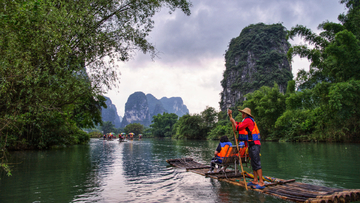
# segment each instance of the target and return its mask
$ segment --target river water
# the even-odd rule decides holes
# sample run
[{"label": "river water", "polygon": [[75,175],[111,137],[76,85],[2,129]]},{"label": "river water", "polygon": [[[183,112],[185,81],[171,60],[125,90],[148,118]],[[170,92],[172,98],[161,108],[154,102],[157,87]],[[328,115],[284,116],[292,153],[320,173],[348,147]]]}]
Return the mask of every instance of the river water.
[{"label": "river water", "polygon": [[[172,167],[165,161],[168,159],[190,157],[201,163],[208,164],[218,143],[217,141],[203,141],[159,139],[146,139],[123,142],[92,139],[88,145],[74,146],[62,149],[42,151],[28,151],[12,152],[9,158],[12,168],[12,176],[8,177],[2,173],[0,183],[0,203],[12,202],[114,202],[288,202],[271,196],[252,191],[247,191],[241,187],[209,178],[177,168]],[[261,148],[261,159],[264,175],[284,179],[295,179],[300,182],[331,187],[354,189],[360,189],[360,145],[348,143],[289,143],[263,142]],[[251,170],[245,167],[247,171]]]}]

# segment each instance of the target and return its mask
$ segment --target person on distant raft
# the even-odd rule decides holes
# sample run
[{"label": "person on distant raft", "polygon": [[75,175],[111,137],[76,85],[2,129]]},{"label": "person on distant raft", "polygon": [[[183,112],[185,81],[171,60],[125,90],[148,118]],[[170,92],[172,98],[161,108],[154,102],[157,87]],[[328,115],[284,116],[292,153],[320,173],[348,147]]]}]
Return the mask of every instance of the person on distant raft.
[{"label": "person on distant raft", "polygon": [[[265,189],[265,184],[262,178],[262,169],[260,159],[260,151],[261,147],[260,138],[260,133],[253,116],[251,114],[251,108],[245,108],[242,110],[238,109],[242,114],[243,121],[241,123],[237,122],[232,118],[230,120],[233,124],[238,132],[244,132],[243,130],[245,129],[245,134],[239,133],[238,141],[245,141],[245,145],[248,146],[248,150],[251,160],[251,164],[253,171],[254,176],[254,180],[247,184],[255,189]],[[229,114],[233,113],[229,108],[228,113]],[[259,176],[259,181],[258,179]]]},{"label": "person on distant raft", "polygon": [[[208,173],[212,173],[215,167],[215,164],[218,163],[222,164],[222,158],[226,157],[225,156],[226,151],[227,153],[228,148],[232,146],[232,144],[229,140],[227,136],[223,136],[220,138],[220,142],[217,147],[214,153],[214,158],[212,158],[211,163],[211,167]],[[224,170],[226,169],[221,169]]]}]

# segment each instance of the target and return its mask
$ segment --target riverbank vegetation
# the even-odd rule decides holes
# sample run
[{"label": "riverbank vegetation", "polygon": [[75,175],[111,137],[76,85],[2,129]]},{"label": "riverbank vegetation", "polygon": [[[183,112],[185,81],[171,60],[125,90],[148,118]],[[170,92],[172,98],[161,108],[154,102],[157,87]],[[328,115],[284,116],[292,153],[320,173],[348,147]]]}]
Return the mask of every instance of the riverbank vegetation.
[{"label": "riverbank vegetation", "polygon": [[245,96],[247,99],[239,108],[249,107],[255,116],[262,134],[262,139],[271,140],[300,141],[360,141],[359,131],[360,121],[360,110],[357,102],[360,98],[360,27],[359,23],[360,15],[360,1],[342,0],[348,9],[347,13],[338,15],[339,23],[325,21],[317,27],[322,30],[319,35],[302,25],[294,26],[288,33],[288,38],[292,39],[296,36],[302,37],[308,45],[292,46],[287,54],[290,61],[295,54],[307,59],[311,62],[310,71],[300,70],[295,81],[289,81],[285,95],[280,93],[276,84],[273,88],[263,87]]},{"label": "riverbank vegetation", "polygon": [[[308,59],[311,63],[309,71],[300,70],[295,81],[288,81],[286,93],[281,93],[277,84],[272,87],[264,86],[253,92],[245,95],[247,99],[232,109],[236,121],[242,121],[241,115],[236,109],[250,108],[260,129],[262,140],[281,141],[329,141],[360,142],[360,108],[358,104],[360,98],[360,2],[351,0],[342,0],[341,3],[345,4],[348,9],[347,13],[338,15],[339,23],[325,21],[317,27],[322,30],[319,35],[302,25],[295,26],[288,33],[288,38],[292,39],[296,36],[302,37],[308,45],[292,46],[288,53],[289,62],[295,54]],[[219,139],[223,134],[233,138],[232,126],[225,112],[218,112],[208,106],[201,114],[188,115],[182,116],[173,126],[173,138],[204,139]]]},{"label": "riverbank vegetation", "polygon": [[96,125],[101,123],[101,107],[106,107],[104,93],[118,84],[118,72],[115,62],[129,60],[136,49],[155,57],[155,48],[146,38],[148,34],[154,28],[154,23],[151,19],[162,7],[166,7],[173,11],[180,8],[185,14],[190,15],[190,3],[185,0],[117,1],[105,0],[62,1],[64,0],[46,1],[33,0],[25,1],[13,1],[1,1],[0,6],[0,102],[0,131],[1,167],[5,169],[6,151],[10,149],[46,149],[54,145],[67,145],[85,143],[89,140],[89,135],[81,129],[86,128],[92,128]]}]

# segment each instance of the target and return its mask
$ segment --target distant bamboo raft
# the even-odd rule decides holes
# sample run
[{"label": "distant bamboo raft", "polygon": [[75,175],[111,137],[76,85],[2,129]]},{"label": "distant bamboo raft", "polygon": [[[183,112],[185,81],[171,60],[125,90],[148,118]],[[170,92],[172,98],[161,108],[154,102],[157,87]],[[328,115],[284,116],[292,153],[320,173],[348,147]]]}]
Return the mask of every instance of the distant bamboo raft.
[{"label": "distant bamboo raft", "polygon": [[[317,203],[335,203],[339,202],[343,203],[351,202],[360,201],[360,189],[344,189],[332,188],[321,186],[307,184],[296,182],[295,179],[287,180],[279,179],[275,179],[275,181],[271,183],[266,184],[266,188],[261,190],[248,187],[249,189],[264,193],[265,194],[271,195],[279,198],[296,202]],[[207,173],[210,167],[209,165],[206,165],[196,162],[191,158],[182,158],[180,159],[170,159],[166,161],[171,165],[180,168],[184,168],[189,171],[212,178],[227,182],[238,186],[245,187],[244,183],[241,178],[242,176],[241,174],[234,171],[219,172],[216,168],[213,173]]]}]

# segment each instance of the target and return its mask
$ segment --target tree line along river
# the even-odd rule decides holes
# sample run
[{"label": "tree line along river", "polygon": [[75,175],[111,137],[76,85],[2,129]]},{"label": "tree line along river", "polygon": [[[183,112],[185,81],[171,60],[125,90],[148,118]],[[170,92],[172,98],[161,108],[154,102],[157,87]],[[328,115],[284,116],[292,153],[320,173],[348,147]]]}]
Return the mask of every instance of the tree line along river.
[{"label": "tree line along river", "polygon": [[[19,151],[10,153],[9,158],[12,168],[12,176],[8,177],[2,172],[0,183],[0,203],[11,202],[288,202],[277,198],[252,191],[247,191],[241,187],[209,178],[177,168],[172,167],[165,161],[168,159],[190,157],[203,164],[209,164],[219,141],[174,140],[166,139],[146,139],[123,142],[92,139],[88,145],[81,145],[60,149],[41,151]],[[351,143],[292,143],[262,142],[261,151],[261,159],[264,175],[284,179],[295,179],[299,182],[338,188],[360,189],[360,145]],[[248,167],[244,167],[246,171],[251,171]]]}]

